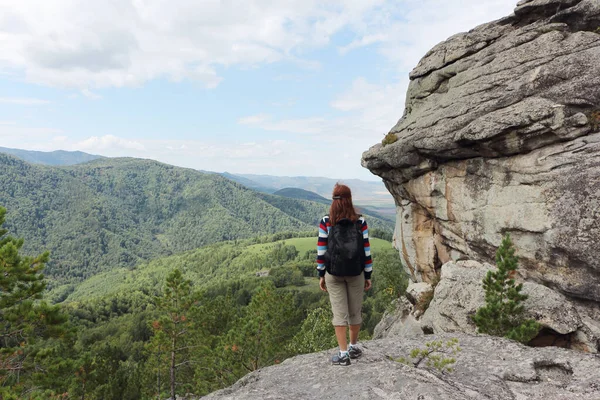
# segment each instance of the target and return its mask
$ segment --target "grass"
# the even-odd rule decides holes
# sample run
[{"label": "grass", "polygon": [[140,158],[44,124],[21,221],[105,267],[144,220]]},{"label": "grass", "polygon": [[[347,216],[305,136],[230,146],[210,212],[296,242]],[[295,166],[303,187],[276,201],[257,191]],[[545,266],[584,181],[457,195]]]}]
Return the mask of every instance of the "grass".
[{"label": "grass", "polygon": [[[187,279],[191,279],[194,284],[200,287],[209,285],[217,281],[243,277],[254,277],[256,272],[270,268],[265,266],[265,258],[270,249],[274,247],[275,243],[284,242],[288,245],[294,245],[298,251],[298,257],[302,259],[307,251],[316,249],[316,236],[307,238],[292,238],[269,243],[250,245],[246,242],[222,242],[168,257],[159,258],[139,264],[132,270],[119,268],[95,275],[76,285],[72,293],[67,297],[66,302],[81,302],[111,296],[119,293],[135,291],[143,291],[151,293],[157,293],[161,290],[167,275],[172,269],[177,268],[181,269]],[[371,238],[371,251],[376,255],[378,251],[391,248],[391,243],[377,238]],[[292,288],[302,291],[318,291],[318,280],[314,278],[305,278],[306,285]],[[55,297],[66,289],[58,284],[49,294],[48,298]]]},{"label": "grass", "polygon": [[[317,237],[310,237],[308,238],[295,238],[278,241],[285,244],[295,246],[301,256],[310,250],[316,249]],[[274,243],[257,244],[248,247],[244,252],[247,252],[256,254],[265,252],[274,247],[274,244],[279,242],[273,242]],[[375,252],[381,249],[391,247],[391,243],[387,241],[377,238],[370,238],[371,251]]]}]

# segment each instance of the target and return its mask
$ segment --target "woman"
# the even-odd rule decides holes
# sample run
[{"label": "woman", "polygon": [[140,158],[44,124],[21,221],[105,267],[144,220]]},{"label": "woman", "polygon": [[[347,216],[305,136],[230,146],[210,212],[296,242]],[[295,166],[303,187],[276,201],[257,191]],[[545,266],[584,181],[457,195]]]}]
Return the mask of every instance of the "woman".
[{"label": "woman", "polygon": [[[319,228],[317,267],[320,279],[320,289],[328,292],[333,313],[333,323],[339,347],[339,353],[333,356],[332,363],[339,365],[350,365],[350,359],[360,357],[362,353],[357,344],[362,318],[361,314],[363,298],[363,291],[371,289],[372,261],[371,257],[367,223],[363,217],[357,213],[353,205],[351,191],[347,185],[335,184],[329,215],[322,218]],[[350,333],[350,345],[347,340],[347,329],[348,325]]]}]

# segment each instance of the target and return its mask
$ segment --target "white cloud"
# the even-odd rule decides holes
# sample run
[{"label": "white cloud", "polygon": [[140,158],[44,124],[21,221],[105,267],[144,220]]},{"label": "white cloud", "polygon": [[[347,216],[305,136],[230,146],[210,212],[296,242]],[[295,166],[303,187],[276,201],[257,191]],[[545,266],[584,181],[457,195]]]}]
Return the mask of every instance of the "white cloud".
[{"label": "white cloud", "polygon": [[[285,119],[277,120],[266,114],[246,117],[239,120],[239,124],[251,124],[268,131],[309,135],[317,136],[316,141],[335,142],[345,139],[364,145],[368,145],[379,139],[397,120],[402,113],[404,105],[404,98],[408,83],[407,81],[401,81],[394,84],[380,85],[370,83],[364,78],[360,77],[354,80],[351,87],[347,91],[340,94],[329,104],[332,108],[346,113],[347,115],[333,118],[322,116],[318,116],[294,119]],[[351,145],[348,141],[345,145]]]},{"label": "white cloud", "polygon": [[[305,58],[311,50],[331,45],[335,34],[343,32],[347,42],[334,46],[341,56],[368,45],[382,56],[374,59],[370,78],[355,76],[348,88],[329,102],[330,108],[303,118],[280,118],[271,110],[237,119],[239,125],[263,128],[267,137],[278,137],[273,141],[249,139],[250,143],[165,140],[161,141],[135,140],[108,135],[63,143],[62,148],[77,149],[110,156],[127,155],[152,158],[178,165],[204,169],[293,175],[368,176],[368,172],[360,167],[360,154],[382,138],[402,115],[409,72],[431,47],[452,35],[511,13],[517,0],[330,0],[292,0],[288,1],[250,0],[245,2],[180,0],[110,0],[99,2],[79,0],[20,0],[0,0],[0,74],[23,74],[28,81],[73,89],[79,93],[96,95],[100,88],[141,85],[156,78],[197,81],[214,88],[221,80],[219,69],[232,67],[251,68],[283,60],[312,69],[309,74],[319,74],[320,61]],[[29,143],[39,149],[54,149],[50,138],[61,132],[50,128],[24,128],[0,124],[0,143],[19,130],[37,134]],[[271,78],[280,81],[305,79],[295,71]],[[323,157],[323,152],[336,154],[338,147],[343,163],[334,157]]]},{"label": "white cloud", "polygon": [[318,68],[319,62],[301,57],[306,50],[328,45],[333,35],[346,27],[360,25],[364,14],[380,5],[384,0],[355,0],[350,2],[343,0],[294,0],[273,2],[269,0],[228,1],[210,0],[112,0],[91,2],[86,0],[19,0],[0,0],[0,73],[8,71],[22,73],[28,81],[54,86],[71,88],[80,90],[140,85],[149,80],[165,77],[174,81],[188,80],[201,82],[208,87],[216,87],[220,81],[217,71],[220,67],[261,65],[287,59],[306,68]]},{"label": "white cloud", "polygon": [[57,144],[62,143],[63,143],[67,142],[68,138],[67,136],[61,135],[60,136],[56,136],[52,138],[53,142]]},{"label": "white cloud", "polygon": [[83,151],[95,151],[118,150],[134,150],[141,151],[145,150],[145,146],[141,142],[122,138],[112,135],[106,135],[101,137],[95,136],[89,137],[89,138],[74,144],[72,148]]},{"label": "white cloud", "polygon": [[387,35],[381,34],[376,34],[374,35],[368,35],[364,36],[357,40],[355,40],[349,44],[338,48],[339,53],[343,55],[355,49],[362,47],[368,46],[375,43],[383,42],[387,39]]},{"label": "white cloud", "polygon": [[238,121],[239,124],[244,125],[251,125],[260,124],[267,121],[271,118],[271,116],[267,114],[257,114],[259,115],[254,115],[240,118]]},{"label": "white cloud", "polygon": [[468,31],[476,26],[510,14],[515,6],[515,0],[405,0],[386,2],[367,10],[359,21],[351,26],[356,37],[348,44],[337,48],[342,55],[364,46],[373,45],[382,56],[384,60],[376,60],[391,77],[387,83],[375,83],[363,77],[356,77],[349,88],[330,102],[330,108],[344,113],[343,117],[308,116],[302,119],[261,121],[256,124],[265,130],[286,133],[301,133],[316,135],[320,141],[330,144],[343,144],[351,159],[359,160],[362,152],[381,140],[403,114],[406,92],[409,84],[408,73],[434,45],[457,33]]},{"label": "white cloud", "polygon": [[85,88],[81,90],[81,93],[87,98],[91,100],[95,100],[100,99],[103,97],[93,92],[86,88]]},{"label": "white cloud", "polygon": [[6,124],[0,124],[0,146],[5,147],[11,147],[2,145],[3,141],[5,143],[9,141],[13,143],[19,149],[19,143],[27,143],[31,141],[33,143],[38,140],[55,136],[62,133],[62,130],[49,127],[38,127],[20,126],[15,123],[10,123]]},{"label": "white cloud", "polygon": [[44,105],[51,103],[46,100],[39,99],[33,98],[8,97],[7,97],[0,97],[0,104],[9,104],[29,106]]},{"label": "white cloud", "polygon": [[340,50],[348,48],[349,50],[373,43],[378,43],[378,50],[392,64],[400,71],[410,71],[418,62],[433,46],[455,34],[468,31],[476,26],[511,14],[517,2],[516,0],[405,0],[397,2],[390,1],[376,13],[365,16],[366,24],[359,34],[359,38]]}]

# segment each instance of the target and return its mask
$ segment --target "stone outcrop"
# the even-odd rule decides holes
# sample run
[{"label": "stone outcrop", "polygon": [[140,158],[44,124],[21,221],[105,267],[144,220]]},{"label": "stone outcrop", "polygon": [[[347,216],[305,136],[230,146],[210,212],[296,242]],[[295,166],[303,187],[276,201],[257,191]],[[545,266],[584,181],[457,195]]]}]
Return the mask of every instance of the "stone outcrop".
[{"label": "stone outcrop", "polygon": [[385,312],[381,320],[374,329],[373,338],[378,339],[393,336],[408,337],[415,336],[419,336],[423,334],[423,329],[421,323],[414,314],[415,309],[413,304],[405,297],[402,297],[394,301],[392,309],[390,312]]},{"label": "stone outcrop", "polygon": [[[479,400],[486,399],[493,400],[536,399],[555,400],[600,399],[600,360],[599,356],[551,347],[534,349],[500,338],[462,334],[444,334],[398,339],[386,339],[364,342],[364,356],[348,367],[332,366],[329,361],[332,351],[303,355],[286,360],[282,364],[262,369],[248,375],[232,386],[204,397],[213,400],[295,399],[300,400],[327,399],[358,399]],[[425,347],[425,342],[441,339],[445,341],[457,337],[462,351],[457,355],[454,372],[442,374],[435,370],[405,365],[395,360],[401,357],[407,357],[412,349]]]},{"label": "stone outcrop", "polygon": [[[398,204],[395,242],[413,282],[433,282],[439,278],[441,265],[465,259],[491,263],[504,234],[510,233],[519,255],[521,279],[538,285],[531,297],[560,298],[577,310],[582,321],[596,317],[600,295],[600,0],[524,0],[519,2],[513,15],[454,36],[430,50],[411,73],[404,114],[390,132],[398,139],[387,145],[378,144],[363,154],[362,164],[383,179]],[[596,329],[589,324],[584,342],[594,342],[598,336],[590,332]]]},{"label": "stone outcrop", "polygon": [[[459,332],[476,333],[476,328],[471,318],[479,308],[485,305],[485,294],[481,283],[486,273],[494,266],[473,261],[447,263],[442,268],[440,281],[435,290],[435,295],[429,307],[419,322],[423,331],[440,332]],[[579,306],[558,292],[534,282],[524,282],[522,292],[530,297],[525,301],[526,317],[536,319],[544,328],[541,334],[532,344],[534,346],[553,345],[573,348],[589,352],[597,352],[599,338],[597,329],[600,321],[594,323],[589,314],[589,310],[600,310],[600,307]],[[393,327],[388,330],[393,334],[398,327]]]},{"label": "stone outcrop", "polygon": [[406,291],[406,296],[410,301],[411,303],[415,305],[418,311],[424,311],[427,307],[433,295],[434,288],[430,283],[424,282],[419,282],[415,283],[410,283]]}]

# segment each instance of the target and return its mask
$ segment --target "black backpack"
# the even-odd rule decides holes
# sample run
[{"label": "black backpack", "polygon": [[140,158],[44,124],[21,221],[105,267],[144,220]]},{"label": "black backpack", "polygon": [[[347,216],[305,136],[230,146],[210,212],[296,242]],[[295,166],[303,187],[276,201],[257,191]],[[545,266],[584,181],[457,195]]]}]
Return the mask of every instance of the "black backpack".
[{"label": "black backpack", "polygon": [[331,227],[328,237],[328,247],[325,256],[325,263],[327,272],[332,275],[339,276],[356,276],[361,274],[364,268],[364,264],[366,259],[364,248],[364,243],[362,229],[362,223],[358,221],[354,223],[349,219],[344,218]]}]

